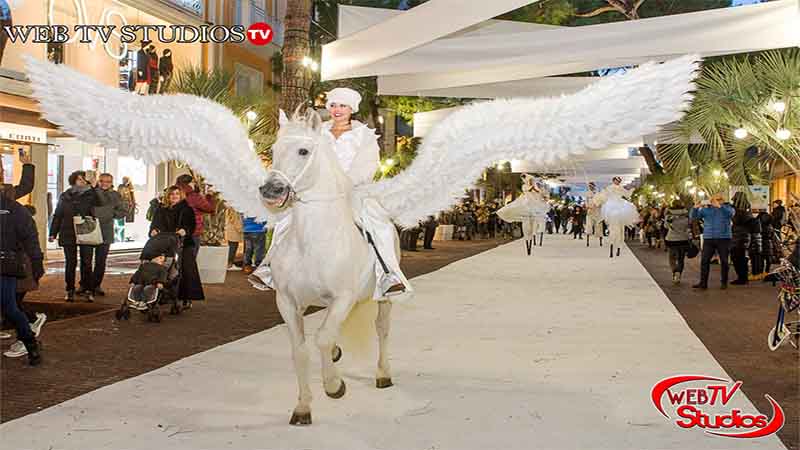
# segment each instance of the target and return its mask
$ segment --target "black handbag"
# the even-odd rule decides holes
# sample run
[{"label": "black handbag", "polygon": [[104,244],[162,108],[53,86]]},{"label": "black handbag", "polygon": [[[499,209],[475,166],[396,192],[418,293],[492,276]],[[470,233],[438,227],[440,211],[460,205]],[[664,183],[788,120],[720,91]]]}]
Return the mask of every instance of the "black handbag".
[{"label": "black handbag", "polygon": [[19,278],[25,278],[26,276],[24,266],[21,261],[17,257],[16,252],[10,251],[0,251],[0,275],[5,276]]},{"label": "black handbag", "polygon": [[688,248],[686,253],[686,257],[692,259],[690,258],[695,258],[700,252],[700,247],[696,240],[690,239],[689,242]]}]

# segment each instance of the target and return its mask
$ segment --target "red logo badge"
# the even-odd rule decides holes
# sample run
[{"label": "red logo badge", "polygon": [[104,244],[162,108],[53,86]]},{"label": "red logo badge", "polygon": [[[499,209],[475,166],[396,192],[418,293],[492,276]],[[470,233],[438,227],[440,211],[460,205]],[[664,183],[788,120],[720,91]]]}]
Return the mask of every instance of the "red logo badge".
[{"label": "red logo badge", "polygon": [[251,24],[247,31],[247,39],[254,45],[261,46],[266,45],[272,41],[274,36],[273,29],[267,23],[261,22]]},{"label": "red logo badge", "polygon": [[[662,380],[654,386],[651,392],[651,399],[657,410],[667,418],[670,418],[662,404],[665,394],[669,403],[673,406],[678,417],[674,419],[676,425],[684,429],[699,428],[710,434],[735,438],[755,438],[767,436],[775,433],[781,429],[785,421],[785,415],[780,405],[770,396],[765,395],[772,407],[772,419],[760,413],[746,414],[736,408],[722,412],[710,412],[711,407],[716,411],[725,406],[740,389],[742,382],[738,381],[731,386],[731,381],[720,378],[697,375],[679,375]],[[675,389],[679,384],[703,381],[720,382],[713,384],[709,383],[702,387],[687,387],[679,390]]]}]

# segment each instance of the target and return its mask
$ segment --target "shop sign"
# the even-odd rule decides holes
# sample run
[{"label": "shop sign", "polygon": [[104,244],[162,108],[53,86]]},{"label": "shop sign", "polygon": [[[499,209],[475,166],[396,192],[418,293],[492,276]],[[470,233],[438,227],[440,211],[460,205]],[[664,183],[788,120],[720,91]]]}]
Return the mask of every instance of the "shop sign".
[{"label": "shop sign", "polygon": [[0,139],[20,142],[35,143],[47,143],[47,138],[46,131],[32,128],[13,126],[0,126]]},{"label": "shop sign", "polygon": [[[122,12],[112,6],[104,8],[96,22],[90,22],[85,0],[72,0],[68,2],[74,9],[77,20],[76,26],[98,26],[111,30],[109,35],[121,40],[121,33],[110,27],[118,25],[120,28],[129,24]],[[111,57],[117,60],[121,60],[128,55],[128,43],[121,42],[120,48],[115,51],[114,46],[108,35],[104,39],[100,39],[107,54]],[[91,50],[95,50],[97,45],[98,37],[98,31],[87,30],[87,34],[93,36],[87,41],[81,37],[81,33],[73,34],[66,43],[72,43],[79,39],[81,43],[86,43]],[[58,0],[49,0],[48,15],[49,24],[55,24],[54,15],[54,7]],[[119,21],[115,24],[115,17]]]},{"label": "shop sign", "polygon": [[730,197],[731,199],[736,192],[747,192],[749,189],[748,198],[751,204],[751,208],[755,210],[768,210],[770,202],[770,187],[767,185],[752,185],[750,186],[732,186],[730,189]]}]

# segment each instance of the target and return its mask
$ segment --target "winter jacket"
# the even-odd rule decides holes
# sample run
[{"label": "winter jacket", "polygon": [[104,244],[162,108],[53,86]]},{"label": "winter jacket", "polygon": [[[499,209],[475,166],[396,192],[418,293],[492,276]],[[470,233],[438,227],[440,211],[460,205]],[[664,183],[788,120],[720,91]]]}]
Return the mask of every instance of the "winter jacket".
[{"label": "winter jacket", "polygon": [[187,204],[194,210],[196,226],[195,224],[193,235],[196,236],[201,236],[204,230],[203,215],[205,213],[211,213],[215,212],[213,195],[208,194],[204,196],[187,185],[185,186],[181,186],[185,194]]},{"label": "winter jacket", "polygon": [[781,206],[775,207],[772,212],[772,221],[773,227],[779,229],[785,224],[786,212],[785,206]]},{"label": "winter jacket", "polygon": [[79,216],[88,217],[93,217],[94,209],[99,203],[96,191],[91,188],[81,190],[71,187],[64,192],[59,199],[57,206],[52,219],[50,230],[50,237],[58,237],[58,241],[60,246],[76,245],[76,238],[73,217]]},{"label": "winter jacket", "polygon": [[24,267],[26,254],[32,266],[32,272],[37,280],[43,274],[42,255],[38,240],[38,233],[32,217],[29,211],[17,202],[6,196],[0,194],[0,253],[15,258],[21,271],[16,274],[5,274],[11,276],[26,277],[29,271]]},{"label": "winter jacket", "polygon": [[168,207],[161,205],[155,212],[150,228],[150,232],[157,230],[160,232],[176,232],[180,229],[186,230],[186,235],[183,243],[184,247],[194,247],[194,242],[192,238],[195,231],[196,223],[194,211],[184,199],[176,205]]},{"label": "winter jacket", "polygon": [[749,210],[737,209],[732,220],[732,244],[734,248],[741,249],[745,249],[749,248],[750,244],[751,231],[755,220]]},{"label": "winter jacket", "polygon": [[690,217],[694,220],[703,220],[703,239],[731,239],[732,235],[731,230],[731,221],[734,215],[735,211],[731,205],[726,203],[722,205],[718,208],[710,206],[693,209]]},{"label": "winter jacket", "polygon": [[159,283],[166,285],[168,276],[167,269],[165,266],[149,261],[141,264],[137,270],[130,279],[130,284],[141,285],[153,285]]},{"label": "winter jacket", "polygon": [[243,222],[243,233],[263,233],[267,230],[266,222],[258,222],[252,217],[246,217]]},{"label": "winter jacket", "polygon": [[777,262],[780,248],[780,243],[776,235],[773,225],[773,218],[769,213],[763,212],[756,216],[760,223],[761,237],[761,255],[764,257],[766,261]]},{"label": "winter jacket", "polygon": [[98,201],[98,205],[94,209],[94,215],[100,222],[101,229],[103,236],[103,243],[108,244],[113,243],[114,235],[114,219],[118,219],[125,218],[127,211],[121,196],[118,192],[112,189],[104,190],[99,187],[95,189]]},{"label": "winter jacket", "polygon": [[33,190],[34,186],[35,174],[35,167],[31,164],[24,164],[22,167],[22,171],[19,185],[14,186],[15,194],[15,199],[18,199],[26,195],[30,194]]},{"label": "winter jacket", "polygon": [[665,214],[665,219],[667,231],[665,240],[669,242],[688,242],[690,238],[690,230],[689,211],[684,208],[679,209],[668,209]]}]

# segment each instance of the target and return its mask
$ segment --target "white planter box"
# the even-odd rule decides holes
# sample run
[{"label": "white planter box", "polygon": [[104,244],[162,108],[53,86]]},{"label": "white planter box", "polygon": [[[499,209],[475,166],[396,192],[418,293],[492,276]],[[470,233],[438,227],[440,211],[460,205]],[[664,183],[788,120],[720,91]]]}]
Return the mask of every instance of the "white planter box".
[{"label": "white planter box", "polygon": [[440,241],[447,240],[452,240],[454,232],[454,225],[438,225],[434,238],[434,240]]},{"label": "white planter box", "polygon": [[220,284],[225,282],[227,271],[228,246],[219,247],[201,246],[197,258],[197,264],[201,280],[203,284]]}]

